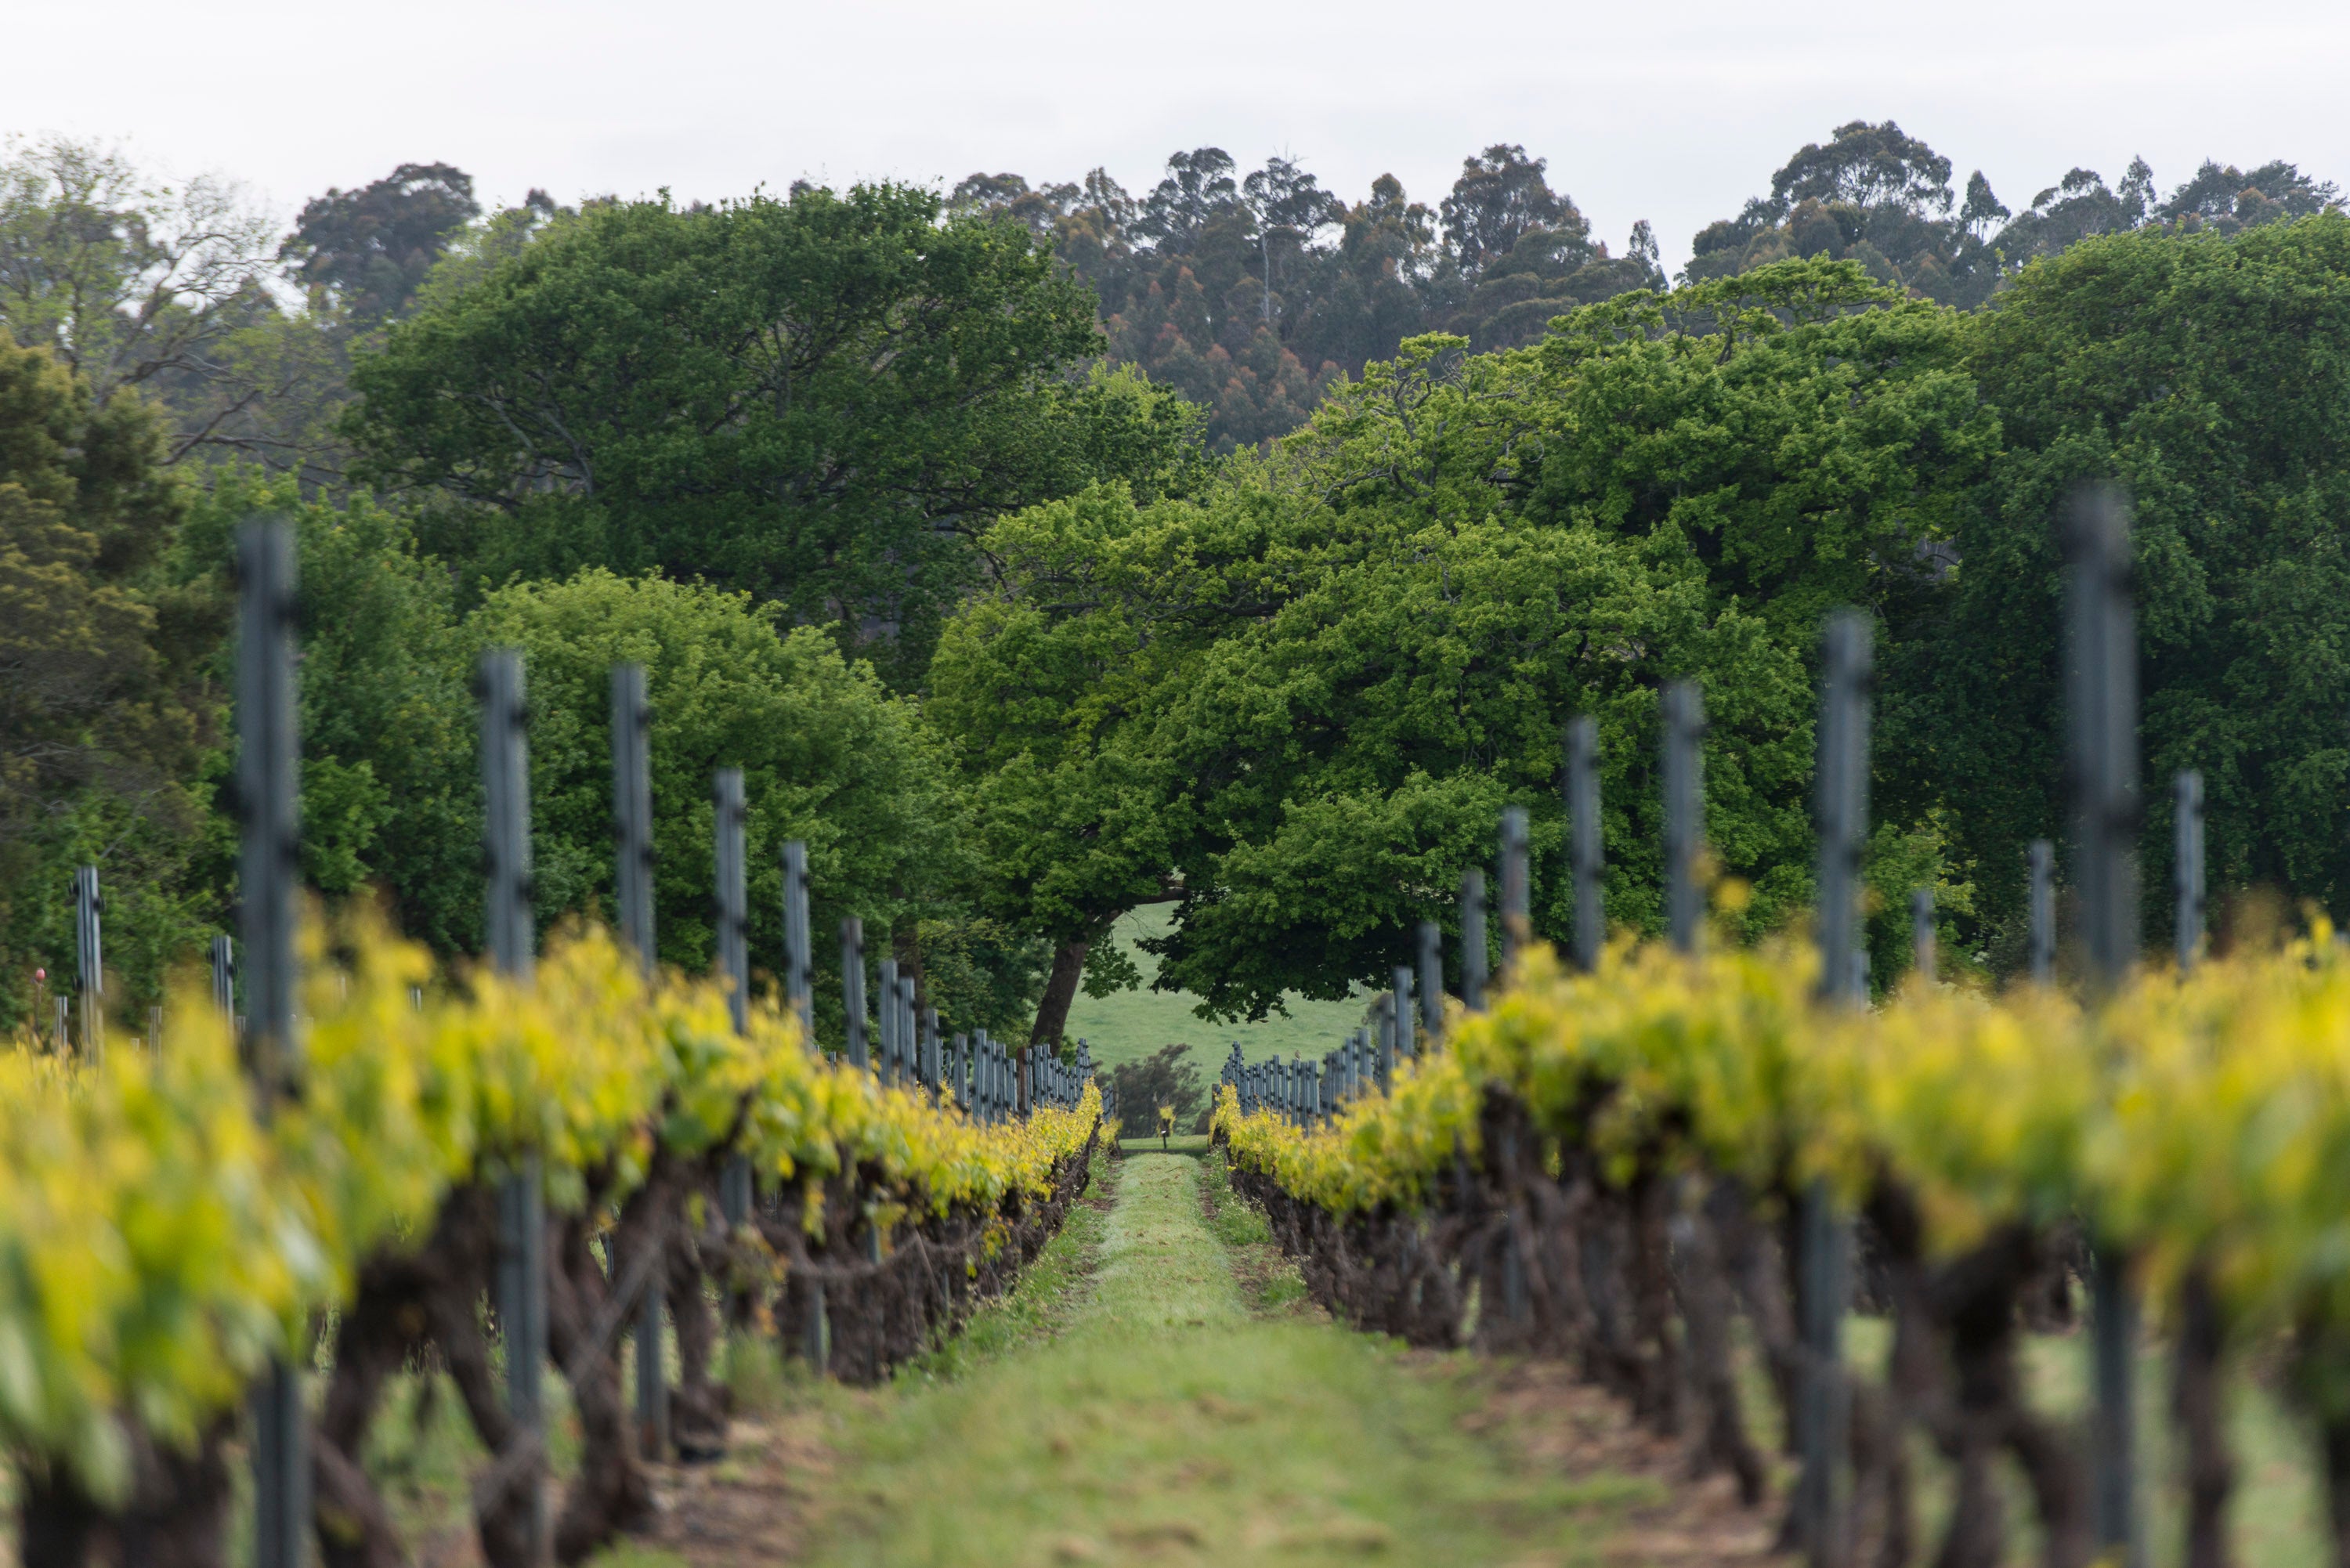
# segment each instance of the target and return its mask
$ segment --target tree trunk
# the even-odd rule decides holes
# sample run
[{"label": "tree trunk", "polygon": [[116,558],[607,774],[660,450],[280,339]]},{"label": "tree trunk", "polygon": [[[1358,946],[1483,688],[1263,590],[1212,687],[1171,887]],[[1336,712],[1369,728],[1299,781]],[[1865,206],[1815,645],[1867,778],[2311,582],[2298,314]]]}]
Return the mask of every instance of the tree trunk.
[{"label": "tree trunk", "polygon": [[2227,1568],[2229,1557],[2224,1521],[2236,1471],[2227,1439],[2221,1376],[2225,1341],[2219,1303],[2206,1266],[2199,1262],[2189,1268],[2181,1286],[2180,1318],[2177,1337],[2173,1410],[2183,1438],[2188,1509],[2186,1568]]},{"label": "tree trunk", "polygon": [[1083,974],[1085,961],[1092,943],[1087,939],[1065,941],[1056,951],[1053,966],[1032,1030],[1030,1044],[1057,1044],[1066,1031],[1068,1014]]}]

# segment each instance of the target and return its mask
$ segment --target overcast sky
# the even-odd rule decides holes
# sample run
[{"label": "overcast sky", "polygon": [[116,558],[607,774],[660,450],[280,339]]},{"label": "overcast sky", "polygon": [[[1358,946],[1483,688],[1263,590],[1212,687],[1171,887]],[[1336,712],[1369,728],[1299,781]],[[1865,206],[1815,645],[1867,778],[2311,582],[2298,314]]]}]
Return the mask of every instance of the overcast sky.
[{"label": "overcast sky", "polygon": [[484,202],[509,202],[541,185],[565,202],[600,192],[715,199],[807,176],[830,183],[879,176],[949,184],[974,169],[1067,180],[1099,163],[1138,194],[1155,182],[1170,151],[1214,143],[1248,167],[1286,151],[1351,202],[1385,171],[1432,207],[1470,152],[1495,141],[1522,142],[1615,245],[1644,216],[1678,267],[1698,226],[1735,211],[1795,149],[1848,119],[1893,119],[1953,160],[1957,183],[1979,166],[2012,208],[2082,164],[2111,179],[2142,152],[2166,192],[2208,156],[2247,166],[2276,156],[2350,184],[2350,1],[2033,0],[1897,7],[1694,0],[1673,5],[1484,0],[1480,4],[1001,1],[411,0],[390,6],[245,0],[212,9],[144,0],[12,6],[0,130],[115,138],[159,167],[236,174],[282,215],[327,186],[365,183],[401,161],[450,161],[473,173]]}]

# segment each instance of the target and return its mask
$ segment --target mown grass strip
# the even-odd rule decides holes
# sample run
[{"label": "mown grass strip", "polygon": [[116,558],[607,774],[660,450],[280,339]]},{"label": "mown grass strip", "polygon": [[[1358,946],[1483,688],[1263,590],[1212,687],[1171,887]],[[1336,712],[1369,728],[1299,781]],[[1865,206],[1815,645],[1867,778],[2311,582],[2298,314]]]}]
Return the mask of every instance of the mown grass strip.
[{"label": "mown grass strip", "polygon": [[1252,1317],[1202,1207],[1197,1163],[1190,1158],[1139,1154],[1128,1157],[1088,1300],[1064,1334],[978,1366],[959,1380],[910,1387],[841,1434],[847,1494],[814,1560],[835,1564],[1041,1564],[1149,1560],[1173,1563],[1325,1563],[1383,1555],[1395,1562],[1571,1561],[1594,1523],[1625,1502],[1627,1490],[1604,1477],[1581,1483],[1528,1473],[1497,1445],[1469,1434],[1482,1397],[1474,1379],[1448,1366],[1409,1365],[1393,1345],[1324,1324]]}]

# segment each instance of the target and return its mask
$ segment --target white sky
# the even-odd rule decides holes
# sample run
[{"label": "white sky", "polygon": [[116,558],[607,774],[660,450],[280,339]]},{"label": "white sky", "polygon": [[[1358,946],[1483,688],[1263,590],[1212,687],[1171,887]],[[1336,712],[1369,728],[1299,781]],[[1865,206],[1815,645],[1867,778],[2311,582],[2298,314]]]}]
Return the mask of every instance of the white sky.
[{"label": "white sky", "polygon": [[2350,186],[2350,0],[1990,0],[1921,7],[1688,0],[1682,5],[1253,0],[808,3],[805,0],[411,0],[391,6],[245,0],[196,12],[161,0],[15,0],[0,79],[0,130],[113,137],[162,169],[236,174],[284,216],[310,193],[379,178],[399,161],[445,160],[473,172],[484,202],[513,201],[535,184],[567,201],[604,192],[714,199],[806,175],[834,183],[877,175],[948,183],[976,169],[1072,179],[1097,162],[1138,194],[1155,182],[1170,151],[1214,143],[1249,167],[1285,151],[1350,202],[1384,171],[1432,207],[1470,152],[1495,140],[1523,142],[1616,246],[1637,218],[1652,220],[1672,268],[1701,223],[1733,213],[1797,147],[1849,118],[1894,119],[1954,161],[1956,184],[1979,165],[2013,209],[2078,163],[2115,180],[2134,152],[2147,156],[2165,192],[2208,155],[2245,166],[2278,156]]}]

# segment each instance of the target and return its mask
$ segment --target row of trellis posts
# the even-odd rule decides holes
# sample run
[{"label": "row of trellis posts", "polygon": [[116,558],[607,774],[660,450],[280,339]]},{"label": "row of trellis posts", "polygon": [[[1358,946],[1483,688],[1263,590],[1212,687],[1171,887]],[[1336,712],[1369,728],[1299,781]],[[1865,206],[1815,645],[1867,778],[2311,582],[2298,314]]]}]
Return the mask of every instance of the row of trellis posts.
[{"label": "row of trellis posts", "polygon": [[[2138,957],[2137,675],[2126,500],[2112,487],[2087,487],[2071,503],[2067,531],[2066,757],[2074,808],[2074,872],[2088,985],[2110,990]],[[1816,938],[1824,953],[1822,994],[1838,1005],[1865,1006],[1868,982],[1861,927],[1861,870],[1867,829],[1871,624],[1858,611],[1835,613],[1825,627],[1823,693],[1814,790],[1818,837]],[[1817,1564],[1844,1561],[1847,1396],[1841,1375],[1841,1332],[1850,1289],[1851,1222],[1817,1187],[1807,1197],[1798,1232],[1804,1374],[1794,1413],[1801,1464],[1794,1517],[1807,1558]],[[1266,1107],[1303,1127],[1327,1123],[1348,1100],[1386,1089],[1399,1056],[1442,1038],[1441,927],[1420,921],[1415,963],[1394,966],[1391,988],[1372,998],[1367,1021],[1318,1062],[1274,1057],[1251,1064],[1236,1042],[1222,1071],[1245,1113]],[[2098,1549],[2134,1567],[2143,1560],[2133,1459],[2136,1428],[2130,1375],[2138,1327],[2122,1257],[2092,1241],[2089,1282],[2094,1402],[2091,1424],[2093,1518]],[[1702,697],[1691,682],[1664,688],[1660,744],[1667,932],[1675,948],[1696,951],[1702,925]],[[1564,773],[1573,913],[1566,950],[1578,969],[1595,967],[1604,939],[1596,723],[1588,716],[1572,720],[1565,733]],[[2175,775],[2175,959],[2192,967],[2204,943],[2205,907],[2202,776],[2192,770]],[[1527,812],[1512,806],[1501,817],[1498,857],[1502,971],[1529,937]],[[1473,867],[1463,873],[1457,906],[1460,1000],[1471,1012],[1484,1009],[1489,961],[1485,874]],[[2056,955],[2053,844],[2042,838],[2028,846],[2028,967],[2035,983],[2053,982]],[[1914,963],[1930,980],[1935,967],[1933,894],[1921,888],[1911,895]],[[1526,1310],[1517,1258],[1505,1257],[1503,1311],[1520,1317]]]},{"label": "row of trellis posts", "polygon": [[[235,700],[241,838],[238,938],[215,937],[210,951],[213,1002],[236,1019],[244,1054],[264,1108],[301,1093],[295,953],[299,847],[298,770],[295,670],[296,569],[291,528],[271,518],[245,524],[238,540],[240,629]],[[951,1101],[984,1125],[1027,1116],[1036,1106],[1076,1106],[1096,1070],[1082,1042],[1074,1063],[1045,1050],[1015,1050],[982,1031],[941,1036],[938,1009],[921,1005],[915,975],[882,960],[868,1032],[863,922],[854,915],[840,921],[841,975],[846,1023],[843,1055],[880,1080]],[[492,964],[504,973],[527,976],[535,951],[524,669],[516,649],[491,649],[478,669],[487,871],[486,945]],[[545,1452],[546,1222],[535,1158],[515,1172],[501,1189],[497,1300],[510,1409]],[[611,671],[617,925],[650,976],[655,961],[650,705],[643,666],[625,663]],[[297,1568],[307,1560],[309,1513],[302,1370],[281,1363],[251,1393],[255,1568]],[[738,1032],[747,1027],[746,801],[740,768],[714,774],[716,947]],[[813,973],[806,843],[784,844],[785,997],[814,1049]],[[103,1051],[101,910],[98,867],[85,865],[73,877],[82,1059],[95,1062]],[[650,1281],[639,1305],[636,1395],[640,1438],[647,1459],[664,1459],[670,1444],[660,1290]],[[727,1220],[743,1222],[754,1202],[753,1169],[740,1158],[725,1171],[719,1196]],[[819,1283],[802,1352],[821,1370],[828,1339]],[[531,1555],[543,1562],[549,1551],[542,1487]],[[67,998],[57,999],[56,1047],[69,1049]],[[161,1010],[150,1011],[149,1046],[160,1046]]]}]

